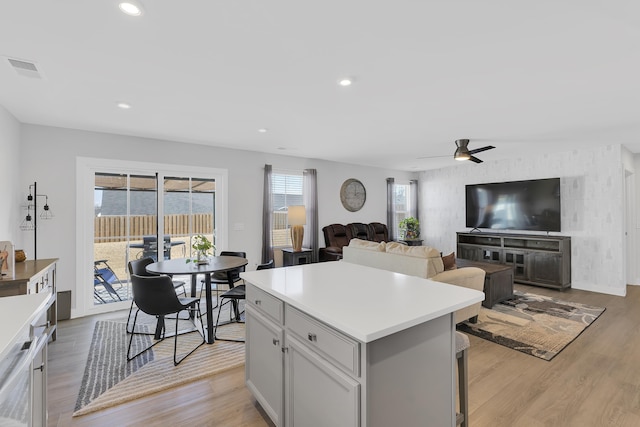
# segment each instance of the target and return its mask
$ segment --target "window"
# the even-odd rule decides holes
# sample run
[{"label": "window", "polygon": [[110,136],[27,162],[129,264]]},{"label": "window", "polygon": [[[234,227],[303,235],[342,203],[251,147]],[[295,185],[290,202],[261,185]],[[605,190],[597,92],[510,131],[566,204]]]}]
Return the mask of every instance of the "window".
[{"label": "window", "polygon": [[395,231],[394,236],[401,236],[398,226],[402,220],[410,216],[411,209],[410,186],[409,184],[396,184],[394,187],[394,203],[395,209],[393,226]]},{"label": "window", "polygon": [[290,234],[288,229],[287,214],[289,206],[303,205],[303,173],[281,172],[274,171],[272,177],[272,202],[273,210],[272,241],[273,247],[288,247],[292,245]]},{"label": "window", "polygon": [[417,191],[418,181],[414,180],[407,183],[395,183],[392,178],[388,178],[388,186],[391,185],[391,195],[388,194],[388,219],[393,224],[388,224],[390,230],[390,235],[393,239],[400,238],[401,234],[399,228],[399,223],[404,219],[408,217],[413,217],[418,218],[418,200]]}]

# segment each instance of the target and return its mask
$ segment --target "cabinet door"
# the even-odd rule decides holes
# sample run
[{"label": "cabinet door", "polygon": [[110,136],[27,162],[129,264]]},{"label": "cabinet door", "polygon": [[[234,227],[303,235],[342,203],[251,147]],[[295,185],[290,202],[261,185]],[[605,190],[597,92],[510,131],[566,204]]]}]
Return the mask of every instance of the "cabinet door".
[{"label": "cabinet door", "polygon": [[513,266],[514,280],[529,280],[528,262],[528,255],[525,251],[515,250],[504,250],[504,263],[507,265]]},{"label": "cabinet door", "polygon": [[531,281],[553,285],[562,285],[562,254],[554,253],[538,253],[534,252],[529,255],[530,261],[530,272],[529,276]]},{"label": "cabinet door", "polygon": [[324,359],[304,344],[287,334],[286,336],[285,391],[286,410],[285,425],[289,427],[299,426],[312,427],[356,427],[360,425],[360,387],[359,383]]},{"label": "cabinet door", "polygon": [[474,261],[482,261],[482,250],[474,246],[458,245],[457,248],[457,254],[458,258]]},{"label": "cabinet door", "polygon": [[246,361],[245,365],[246,379],[246,384],[268,415],[276,425],[282,425],[283,401],[284,394],[283,389],[283,331],[282,327],[269,320],[258,312],[251,304],[247,304],[245,309],[246,313]]}]

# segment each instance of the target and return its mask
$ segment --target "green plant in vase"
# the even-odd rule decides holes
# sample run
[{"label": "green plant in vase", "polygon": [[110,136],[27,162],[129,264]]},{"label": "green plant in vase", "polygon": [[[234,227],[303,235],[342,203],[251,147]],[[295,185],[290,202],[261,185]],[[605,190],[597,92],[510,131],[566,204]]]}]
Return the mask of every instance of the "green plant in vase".
[{"label": "green plant in vase", "polygon": [[195,251],[197,257],[194,259],[187,258],[186,263],[193,262],[199,264],[204,264],[208,263],[207,257],[211,255],[215,252],[215,247],[213,244],[206,236],[200,234],[193,237],[191,248]]},{"label": "green plant in vase", "polygon": [[402,220],[399,224],[399,228],[402,233],[402,238],[405,240],[414,240],[419,239],[420,235],[420,227],[418,219],[411,217],[407,217]]}]

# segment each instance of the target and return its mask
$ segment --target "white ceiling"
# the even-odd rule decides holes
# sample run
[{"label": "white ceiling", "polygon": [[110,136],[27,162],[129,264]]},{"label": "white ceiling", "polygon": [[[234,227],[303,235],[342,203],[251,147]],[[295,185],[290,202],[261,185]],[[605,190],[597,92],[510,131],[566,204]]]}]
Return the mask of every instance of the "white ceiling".
[{"label": "white ceiling", "polygon": [[[453,164],[454,139],[470,138],[470,149],[490,144],[498,148],[477,155],[485,161],[523,155],[622,142],[634,153],[640,152],[640,0],[540,0],[536,1],[478,0],[248,0],[141,0],[146,12],[138,19],[120,13],[116,0],[60,0],[4,1],[0,2],[0,103],[21,122],[163,139],[408,170],[424,170]],[[20,76],[9,64],[6,57],[35,62],[44,79]],[[339,87],[335,82],[344,75],[356,78],[352,87]],[[124,111],[115,106],[118,101],[130,102],[134,108]],[[439,155],[448,157],[433,159],[416,158]]]}]

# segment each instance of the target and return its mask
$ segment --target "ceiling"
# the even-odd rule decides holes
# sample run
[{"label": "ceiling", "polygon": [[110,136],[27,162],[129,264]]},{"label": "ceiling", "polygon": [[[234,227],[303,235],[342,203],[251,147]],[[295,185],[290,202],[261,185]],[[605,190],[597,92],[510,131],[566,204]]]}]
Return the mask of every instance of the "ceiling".
[{"label": "ceiling", "polygon": [[[172,1],[142,0],[144,14],[136,18],[120,13],[116,0],[33,0],[0,3],[0,103],[21,122],[137,136],[407,170],[422,170],[453,165],[454,139],[470,138],[469,149],[491,144],[498,148],[477,155],[485,161],[618,143],[640,154],[640,3],[636,0],[544,0],[524,2],[501,0],[327,0],[311,2],[296,0],[188,0]],[[35,62],[42,78],[26,77],[16,72],[6,58]],[[340,87],[336,82],[345,75],[355,79],[350,87]],[[116,107],[118,101],[132,104],[128,111]],[[433,159],[417,159],[426,156],[445,156]]]}]

